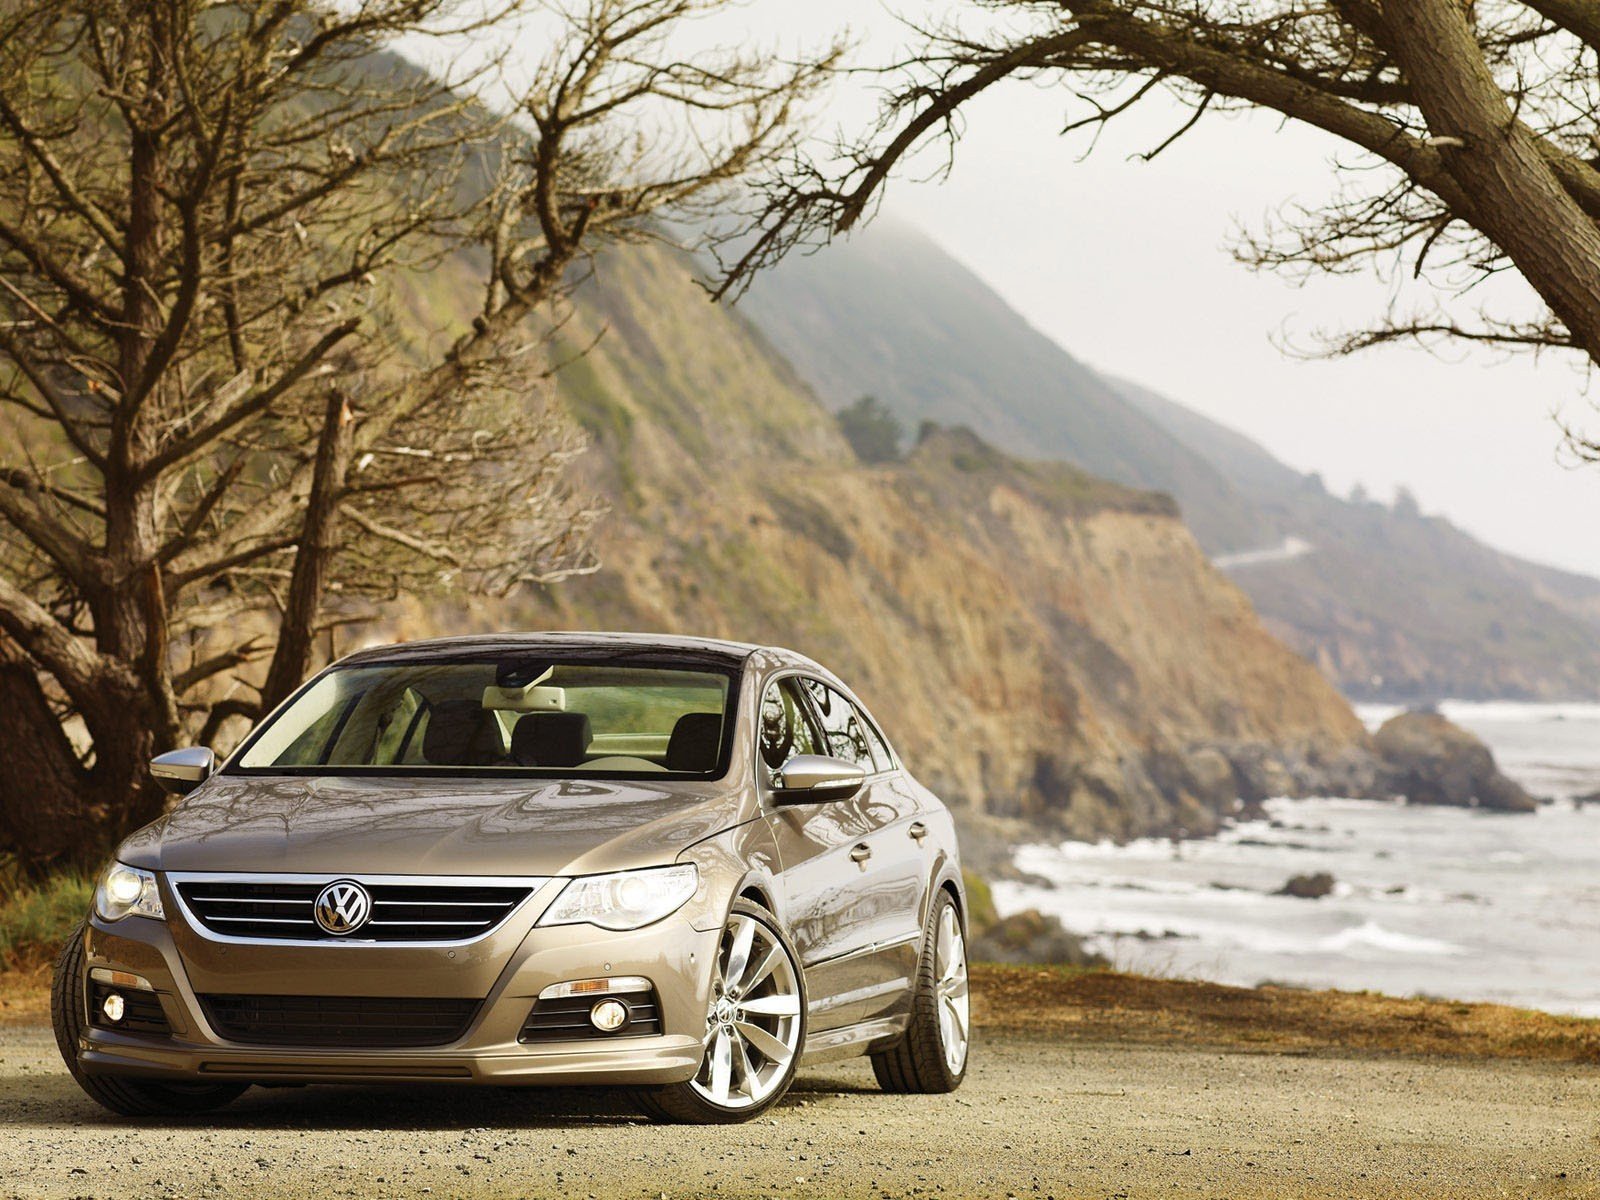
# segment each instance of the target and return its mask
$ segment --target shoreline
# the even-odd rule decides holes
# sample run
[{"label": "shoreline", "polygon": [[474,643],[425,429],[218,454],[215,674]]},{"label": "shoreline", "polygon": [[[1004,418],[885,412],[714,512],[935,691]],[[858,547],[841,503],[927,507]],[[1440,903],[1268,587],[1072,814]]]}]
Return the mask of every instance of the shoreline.
[{"label": "shoreline", "polygon": [[[1594,869],[1600,869],[1600,808],[1554,805],[1529,815],[1339,799],[1269,802],[1267,816],[1211,838],[1180,842],[1149,838],[1122,845],[1036,842],[1020,849],[1009,877],[997,877],[992,894],[1002,914],[1032,909],[1061,920],[1066,929],[1122,970],[1214,980],[1245,987],[1268,982],[1306,988],[1371,990],[1397,996],[1439,996],[1600,1018],[1600,992],[1591,973],[1600,933],[1584,915],[1594,911]],[[1288,894],[1290,882],[1323,890]]]}]

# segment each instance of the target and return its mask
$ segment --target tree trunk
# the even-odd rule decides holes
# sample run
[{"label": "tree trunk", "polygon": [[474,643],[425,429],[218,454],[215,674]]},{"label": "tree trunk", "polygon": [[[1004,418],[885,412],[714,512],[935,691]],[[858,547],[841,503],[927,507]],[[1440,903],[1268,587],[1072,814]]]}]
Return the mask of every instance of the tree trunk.
[{"label": "tree trunk", "polygon": [[353,423],[345,397],[337,389],[330,394],[290,584],[288,600],[281,620],[279,639],[261,695],[261,712],[264,716],[290,695],[309,672],[313,657],[316,626],[331,559],[337,547],[337,518],[346,478],[352,443]]},{"label": "tree trunk", "polygon": [[35,668],[18,655],[0,657],[0,853],[13,855],[28,875],[37,875],[56,865],[87,865],[103,848],[106,811],[90,801],[90,781],[49,704]]},{"label": "tree trunk", "polygon": [[1559,182],[1531,133],[1518,120],[1487,65],[1463,7],[1455,0],[1386,0],[1382,8],[1385,43],[1403,69],[1414,98],[1434,137],[1459,139],[1464,144],[1441,149],[1442,162],[1472,201],[1473,222],[1512,259],[1515,265],[1595,362],[1600,362],[1600,230]]}]

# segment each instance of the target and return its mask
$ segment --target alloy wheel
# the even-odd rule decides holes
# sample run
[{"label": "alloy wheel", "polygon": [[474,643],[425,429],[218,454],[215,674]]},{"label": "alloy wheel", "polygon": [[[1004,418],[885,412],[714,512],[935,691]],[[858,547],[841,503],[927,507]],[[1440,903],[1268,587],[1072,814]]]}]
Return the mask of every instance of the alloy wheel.
[{"label": "alloy wheel", "polygon": [[801,1033],[801,992],[797,969],[781,941],[767,925],[738,911],[730,919],[721,940],[707,1021],[705,1062],[690,1086],[704,1099],[723,1108],[742,1109],[760,1105],[784,1083],[798,1050]]},{"label": "alloy wheel", "polygon": [[948,1071],[958,1075],[964,1066],[968,1051],[970,1019],[970,998],[965,944],[954,906],[946,905],[940,914],[935,943],[935,984],[941,1042]]}]

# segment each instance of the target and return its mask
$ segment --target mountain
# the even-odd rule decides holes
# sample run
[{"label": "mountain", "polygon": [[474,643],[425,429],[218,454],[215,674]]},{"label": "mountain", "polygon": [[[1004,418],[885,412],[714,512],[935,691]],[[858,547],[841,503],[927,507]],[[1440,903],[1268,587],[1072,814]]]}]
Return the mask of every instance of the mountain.
[{"label": "mountain", "polygon": [[1331,496],[1316,477],[1294,472],[1246,437],[1134,384],[1119,384],[1129,399],[1227,475],[1270,525],[1277,544],[1300,552],[1217,558],[1251,596],[1271,629],[1313,660],[1350,695],[1415,700],[1443,698],[1574,698],[1595,696],[1600,677],[1600,581],[1527,562],[1486,546],[1442,517],[1424,515],[1407,499],[1392,505]]},{"label": "mountain", "polygon": [[863,233],[811,256],[787,260],[754,288],[743,304],[752,319],[833,408],[873,394],[912,427],[924,419],[962,423],[1012,453],[1059,459],[1118,482],[1171,494],[1202,545],[1248,594],[1272,630],[1322,668],[1349,696],[1426,701],[1444,697],[1589,698],[1600,696],[1600,582],[1532,564],[1491,549],[1442,518],[1424,516],[1408,503],[1391,506],[1340,499],[1238,433],[1162,396],[1091,370],[1030,325],[978,278],[917,231],[882,220]]},{"label": "mountain", "polygon": [[1358,791],[1370,783],[1370,740],[1347,704],[1311,666],[1264,630],[1244,595],[1208,562],[1166,496],[1105,481],[1064,463],[1020,461],[965,430],[930,425],[901,462],[864,466],[792,367],[739,311],[707,304],[683,258],[658,247],[630,247],[602,257],[561,337],[580,347],[605,330],[594,350],[559,371],[561,395],[593,442],[578,464],[582,483],[612,507],[600,533],[600,573],[446,618],[452,627],[606,627],[699,633],[786,644],[834,667],[857,687],[919,774],[963,808],[969,830],[984,820],[1024,823],[1029,836],[1119,837],[1212,830],[1239,802],[1287,792]]},{"label": "mountain", "polygon": [[836,410],[865,394],[875,395],[914,429],[923,419],[969,427],[1002,449],[1032,458],[1054,458],[1133,486],[1164,491],[1182,499],[1187,521],[1209,547],[1244,551],[1268,536],[1255,514],[1213,465],[1126,400],[1118,388],[1034,329],[983,282],[923,235],[904,225],[882,220],[861,235],[813,255],[792,257],[750,291],[739,306],[801,372],[825,403]]}]

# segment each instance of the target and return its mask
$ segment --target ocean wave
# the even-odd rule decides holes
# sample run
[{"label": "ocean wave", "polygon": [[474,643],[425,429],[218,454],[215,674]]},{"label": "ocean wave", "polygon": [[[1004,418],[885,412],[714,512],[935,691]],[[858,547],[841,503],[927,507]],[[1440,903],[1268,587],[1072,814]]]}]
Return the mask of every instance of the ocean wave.
[{"label": "ocean wave", "polygon": [[1175,915],[1165,918],[1152,914],[1130,918],[1131,914],[1124,914],[1114,928],[1105,921],[1091,923],[1099,927],[1080,930],[1097,940],[1113,945],[1176,938],[1197,940],[1223,958],[1230,952],[1284,959],[1321,959],[1330,965],[1338,960],[1440,958],[1463,954],[1462,947],[1444,940],[1394,930],[1371,920],[1323,936],[1306,936],[1275,929],[1203,920],[1187,920]]},{"label": "ocean wave", "polygon": [[1372,949],[1404,955],[1449,956],[1462,953],[1461,947],[1444,940],[1392,930],[1369,919],[1361,924],[1318,939],[1316,944],[1318,952],[1347,954],[1357,949]]}]

